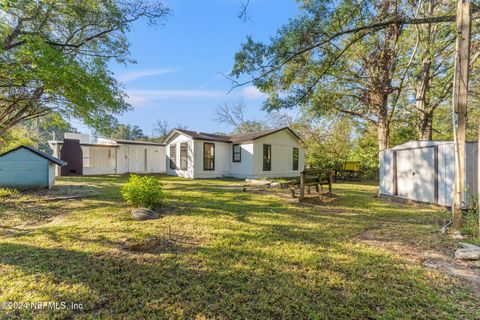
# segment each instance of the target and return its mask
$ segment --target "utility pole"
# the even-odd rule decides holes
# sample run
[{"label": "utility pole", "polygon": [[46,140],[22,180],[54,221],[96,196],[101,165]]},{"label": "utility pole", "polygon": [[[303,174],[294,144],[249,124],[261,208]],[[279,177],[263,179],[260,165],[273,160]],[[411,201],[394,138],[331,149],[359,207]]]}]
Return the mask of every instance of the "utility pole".
[{"label": "utility pole", "polygon": [[456,128],[454,128],[455,132],[455,177],[453,203],[452,207],[453,223],[452,228],[457,231],[461,228],[461,214],[463,199],[463,182],[465,175],[465,151],[466,133],[467,111],[468,85],[471,26],[471,10],[470,3],[466,0],[458,0],[457,17],[457,38],[454,77],[453,90],[453,107],[457,116]]},{"label": "utility pole", "polygon": [[[480,238],[480,200],[479,202],[480,196],[480,175],[477,171],[477,204],[478,224],[478,238]],[[478,128],[477,147],[477,153],[478,153],[480,141],[480,120],[478,123]],[[478,157],[477,161],[477,165],[480,165],[480,157]]]}]

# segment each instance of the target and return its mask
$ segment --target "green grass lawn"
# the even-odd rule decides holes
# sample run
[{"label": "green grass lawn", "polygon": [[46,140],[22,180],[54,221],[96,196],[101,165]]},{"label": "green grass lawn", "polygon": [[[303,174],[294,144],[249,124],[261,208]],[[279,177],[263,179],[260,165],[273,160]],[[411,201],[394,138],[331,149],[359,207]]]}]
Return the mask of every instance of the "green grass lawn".
[{"label": "green grass lawn", "polygon": [[[325,198],[324,203],[300,204],[268,191],[244,192],[240,181],[224,180],[191,180],[161,176],[168,200],[162,217],[157,220],[138,222],[131,219],[129,207],[121,199],[119,188],[127,180],[125,176],[75,177],[58,179],[56,191],[70,190],[74,193],[92,192],[98,195],[82,199],[49,202],[40,200],[49,194],[33,194],[0,199],[0,301],[32,302],[48,301],[81,303],[84,310],[0,310],[0,317],[51,319],[306,319],[480,319],[479,299],[466,284],[407,259],[403,253],[371,246],[358,240],[367,232],[396,243],[426,250],[445,249],[453,253],[454,241],[439,234],[439,228],[449,216],[447,212],[427,206],[410,206],[392,203],[376,197],[377,187],[372,184],[334,184],[335,199]],[[155,247],[134,251],[150,238],[157,239]]]}]

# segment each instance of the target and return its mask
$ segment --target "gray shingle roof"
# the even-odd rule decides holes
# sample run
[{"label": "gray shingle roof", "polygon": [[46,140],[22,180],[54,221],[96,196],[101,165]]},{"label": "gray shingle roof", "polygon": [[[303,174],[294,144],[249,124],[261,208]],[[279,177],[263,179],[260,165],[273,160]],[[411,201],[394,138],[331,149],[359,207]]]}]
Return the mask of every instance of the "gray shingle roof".
[{"label": "gray shingle roof", "polygon": [[193,139],[202,140],[213,141],[226,142],[230,142],[229,137],[230,136],[225,136],[206,133],[198,132],[182,129],[175,129],[175,130],[184,134],[192,138]]},{"label": "gray shingle roof", "polygon": [[289,130],[296,138],[300,140],[300,137],[292,130],[288,127],[280,127],[282,128],[269,129],[256,132],[234,135],[229,136],[231,142],[236,143],[258,139],[283,130]]},{"label": "gray shingle roof", "polygon": [[287,130],[300,140],[300,138],[293,130],[288,127],[282,127],[280,128],[270,129],[254,132],[249,133],[225,136],[206,133],[198,132],[182,129],[175,129],[175,130],[188,136],[193,139],[199,140],[214,141],[230,143],[238,143],[255,140],[283,130]]}]

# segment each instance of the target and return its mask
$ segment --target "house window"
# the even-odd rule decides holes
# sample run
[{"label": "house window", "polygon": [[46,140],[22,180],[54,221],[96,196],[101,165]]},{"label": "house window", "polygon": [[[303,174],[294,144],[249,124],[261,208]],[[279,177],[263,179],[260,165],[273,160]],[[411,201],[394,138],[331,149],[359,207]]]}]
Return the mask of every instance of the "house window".
[{"label": "house window", "polygon": [[233,147],[233,152],[232,161],[235,162],[241,162],[241,146],[238,144],[234,144]]},{"label": "house window", "polygon": [[299,162],[299,149],[297,148],[293,148],[293,170],[298,170]]},{"label": "house window", "polygon": [[180,169],[183,170],[187,170],[188,168],[188,143],[186,142],[180,144]]},{"label": "house window", "polygon": [[215,144],[213,143],[206,143],[205,141],[204,146],[204,170],[207,171],[215,170]]},{"label": "house window", "polygon": [[263,171],[271,171],[271,145],[265,144],[263,146]]},{"label": "house window", "polygon": [[174,144],[170,145],[170,169],[176,169],[176,145],[172,145]]}]

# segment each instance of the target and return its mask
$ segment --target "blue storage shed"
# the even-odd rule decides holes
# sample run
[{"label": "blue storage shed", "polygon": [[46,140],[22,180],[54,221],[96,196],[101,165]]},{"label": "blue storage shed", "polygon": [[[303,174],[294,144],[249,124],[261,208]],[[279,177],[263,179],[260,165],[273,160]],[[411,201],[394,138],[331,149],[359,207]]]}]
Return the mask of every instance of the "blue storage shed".
[{"label": "blue storage shed", "polygon": [[67,164],[66,162],[54,157],[34,148],[26,146],[20,146],[0,155],[0,187],[23,188],[52,188],[55,178],[55,165],[63,166]]}]

